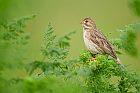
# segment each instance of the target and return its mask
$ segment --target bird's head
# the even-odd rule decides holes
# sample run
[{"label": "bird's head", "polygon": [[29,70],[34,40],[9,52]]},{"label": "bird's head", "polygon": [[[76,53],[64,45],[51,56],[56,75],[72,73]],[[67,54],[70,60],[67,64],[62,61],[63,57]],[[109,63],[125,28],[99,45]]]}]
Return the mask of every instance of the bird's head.
[{"label": "bird's head", "polygon": [[82,26],[86,29],[87,29],[90,28],[88,29],[92,28],[96,28],[96,24],[95,23],[91,18],[87,17],[88,18],[83,19],[81,23]]}]

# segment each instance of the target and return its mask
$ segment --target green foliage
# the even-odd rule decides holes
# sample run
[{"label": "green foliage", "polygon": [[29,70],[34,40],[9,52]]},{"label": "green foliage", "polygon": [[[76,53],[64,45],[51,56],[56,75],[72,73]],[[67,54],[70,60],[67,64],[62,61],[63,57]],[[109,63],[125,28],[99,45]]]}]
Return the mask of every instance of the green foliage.
[{"label": "green foliage", "polygon": [[12,66],[16,67],[18,64],[18,66],[22,64],[24,57],[24,52],[22,52],[26,49],[25,48],[24,46],[28,43],[29,35],[29,34],[24,31],[25,26],[26,27],[25,23],[26,21],[31,19],[35,17],[33,16],[35,15],[26,17],[16,20],[9,21],[2,24],[0,24],[0,56],[1,62],[0,67],[1,69],[6,68],[3,66],[7,66],[7,68],[14,67]]},{"label": "green foliage", "polygon": [[[79,84],[73,84],[74,82],[69,80],[65,80],[59,77],[53,76],[53,75],[46,78],[47,77],[41,77],[41,76],[37,78],[34,78],[28,77],[23,80],[19,81],[18,83],[13,86],[11,86],[12,88],[13,93],[74,93],[74,92],[78,93],[82,93],[79,87]],[[11,91],[10,89],[9,91]]]},{"label": "green foliage", "polygon": [[27,69],[31,75],[33,71],[37,68],[43,69],[42,70],[46,75],[54,73],[59,74],[63,74],[65,73],[65,69],[67,69],[66,65],[63,64],[66,63],[66,60],[65,60],[68,54],[70,45],[69,43],[70,37],[73,33],[75,33],[75,31],[68,34],[62,37],[57,40],[56,41],[56,37],[53,32],[54,32],[54,29],[53,28],[49,23],[48,28],[45,32],[44,39],[44,43],[42,45],[41,50],[43,57],[44,58],[40,61],[35,61],[32,63],[28,65]]},{"label": "green foliage", "polygon": [[25,23],[26,21],[31,19],[35,17],[35,15],[30,16],[26,17],[20,19],[7,22],[4,23],[0,25],[1,32],[0,35],[0,39],[2,43],[2,41],[15,44],[21,43],[24,44],[26,44],[29,37],[29,34],[24,32],[24,28],[26,27]]},{"label": "green foliage", "polygon": [[[9,86],[10,81],[5,78],[7,77],[4,77],[2,73],[4,73],[5,70],[9,69],[11,71],[16,68],[19,68],[19,70],[23,68],[23,64],[25,60],[24,56],[25,46],[27,44],[29,37],[30,36],[26,33],[25,33],[24,29],[26,25],[25,24],[26,21],[34,17],[35,16],[30,16],[26,17],[16,20],[9,21],[2,24],[0,24],[0,60],[1,58],[0,63],[0,74],[1,72],[0,77],[0,93],[10,93],[12,90],[8,92],[5,92],[11,89],[13,88]],[[10,73],[11,72],[7,73],[10,74]],[[7,76],[9,76],[8,74]],[[14,76],[14,73],[13,74]]]},{"label": "green foliage", "polygon": [[119,38],[115,39],[112,40],[112,44],[116,46],[117,46],[118,49],[122,49],[123,50],[127,53],[133,56],[137,56],[138,55],[137,46],[136,48],[136,43],[137,35],[139,30],[140,24],[136,23],[138,24],[134,24],[126,25],[124,29],[118,31],[122,32],[121,33]]},{"label": "green foliage", "polygon": [[45,31],[44,40],[44,42],[41,49],[43,55],[52,61],[52,60],[56,61],[58,60],[53,60],[57,58],[58,59],[63,59],[61,60],[65,59],[68,53],[68,52],[70,45],[69,43],[70,37],[74,32],[75,34],[75,31],[71,32],[64,36],[60,38],[56,41],[55,39],[56,35],[53,35],[54,30],[52,26],[51,27],[51,23],[50,25],[49,23],[47,31]]},{"label": "green foliage", "polygon": [[[137,78],[138,76],[134,73],[129,72],[124,68],[116,63],[115,60],[114,60],[110,58],[106,55],[97,55],[96,57],[96,61],[92,61],[91,58],[90,58],[85,61],[89,64],[84,64],[87,70],[89,74],[88,73],[86,81],[87,87],[92,93],[129,93],[129,92],[133,93],[138,92],[138,90],[140,87],[139,83],[140,83],[139,79]],[[87,55],[86,57],[84,53],[84,55],[81,55],[82,60],[83,59],[91,54],[88,52],[85,54]]]}]

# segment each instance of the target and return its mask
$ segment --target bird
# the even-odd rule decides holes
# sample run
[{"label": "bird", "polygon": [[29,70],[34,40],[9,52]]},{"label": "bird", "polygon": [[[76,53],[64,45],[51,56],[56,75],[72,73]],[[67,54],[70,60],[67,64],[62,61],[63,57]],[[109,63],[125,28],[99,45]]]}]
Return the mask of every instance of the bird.
[{"label": "bird", "polygon": [[[114,58],[118,64],[121,64],[120,59],[117,57],[116,52],[113,46],[108,40],[106,36],[98,29],[94,20],[93,20],[89,17],[85,18],[84,18],[81,23],[81,24],[83,28],[83,37],[85,45],[90,52],[94,55],[99,54],[107,54]],[[95,56],[92,58],[96,59]]]}]

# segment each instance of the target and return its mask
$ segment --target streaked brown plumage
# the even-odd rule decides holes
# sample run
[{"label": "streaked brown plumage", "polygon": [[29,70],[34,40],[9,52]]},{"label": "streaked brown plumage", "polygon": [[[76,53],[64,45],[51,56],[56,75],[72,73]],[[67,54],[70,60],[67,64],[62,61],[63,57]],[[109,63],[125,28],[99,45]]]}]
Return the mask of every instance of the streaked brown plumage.
[{"label": "streaked brown plumage", "polygon": [[115,50],[112,45],[107,39],[102,32],[98,30],[94,21],[90,18],[85,18],[81,23],[83,27],[83,34],[84,32],[83,36],[85,44],[88,49],[91,53],[95,54],[99,53],[97,54],[107,54],[111,56],[115,59],[116,59],[118,63],[120,63],[119,59],[117,57]]}]

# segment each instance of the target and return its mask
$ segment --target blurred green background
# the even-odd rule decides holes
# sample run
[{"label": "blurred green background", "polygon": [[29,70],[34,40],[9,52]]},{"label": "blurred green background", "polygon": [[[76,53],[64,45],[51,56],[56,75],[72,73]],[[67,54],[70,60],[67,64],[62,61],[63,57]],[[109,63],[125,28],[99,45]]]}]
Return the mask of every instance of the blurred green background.
[{"label": "blurred green background", "polygon": [[[119,36],[119,32],[117,32],[117,29],[123,28],[125,24],[126,25],[131,23],[135,23],[140,21],[140,18],[135,15],[128,6],[128,0],[77,0],[0,0],[0,17],[1,17],[0,21],[6,20],[7,19],[11,20],[9,19],[20,18],[18,17],[29,15],[36,14],[37,16],[34,20],[30,21],[26,29],[31,35],[31,37],[28,50],[28,55],[31,59],[29,60],[40,59],[40,49],[43,37],[43,33],[45,29],[46,29],[49,22],[51,22],[54,27],[56,35],[61,36],[71,31],[77,30],[76,31],[78,32],[76,34],[72,36],[70,54],[70,58],[75,58],[79,56],[80,52],[86,49],[84,45],[82,34],[82,28],[80,24],[81,20],[86,17],[90,17],[94,19],[95,20],[98,27],[100,29],[106,34],[109,39],[118,37]],[[131,63],[131,68],[138,71],[140,70],[140,56],[134,58],[126,54],[124,54],[119,56],[122,62],[122,63],[130,65]],[[138,48],[140,47],[140,39],[139,37],[136,43]],[[140,54],[140,49],[139,52]]]}]

